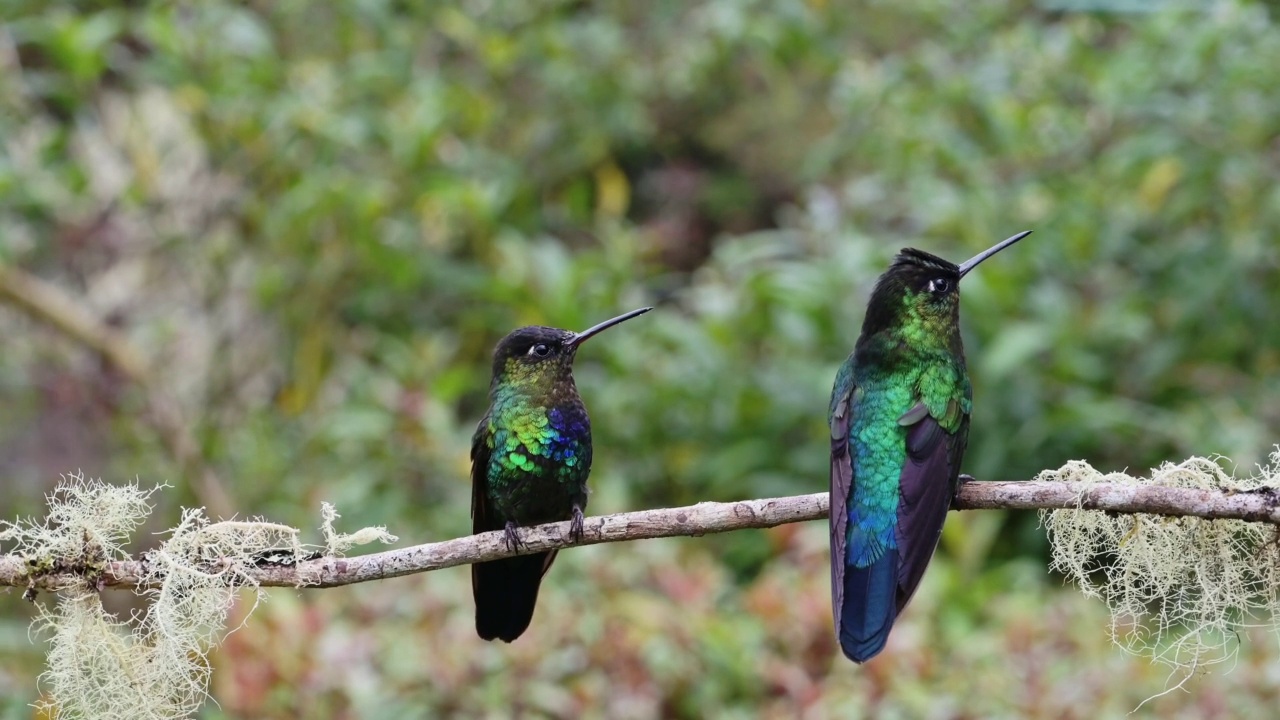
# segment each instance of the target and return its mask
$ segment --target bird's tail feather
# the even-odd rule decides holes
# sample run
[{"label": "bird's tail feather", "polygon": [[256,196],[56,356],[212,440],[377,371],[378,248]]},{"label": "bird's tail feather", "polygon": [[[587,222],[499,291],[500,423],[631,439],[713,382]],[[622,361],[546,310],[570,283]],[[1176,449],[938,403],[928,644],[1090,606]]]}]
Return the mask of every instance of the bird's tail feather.
[{"label": "bird's tail feather", "polygon": [[844,654],[854,662],[863,663],[883,650],[897,614],[898,552],[896,548],[887,551],[883,556],[868,567],[846,566],[844,574],[844,589],[840,620],[839,639]]},{"label": "bird's tail feather", "polygon": [[521,635],[530,624],[535,607],[541,578],[554,559],[555,552],[533,554],[476,564],[472,566],[473,595],[476,608],[476,631],[483,640],[500,639],[509,643]]}]

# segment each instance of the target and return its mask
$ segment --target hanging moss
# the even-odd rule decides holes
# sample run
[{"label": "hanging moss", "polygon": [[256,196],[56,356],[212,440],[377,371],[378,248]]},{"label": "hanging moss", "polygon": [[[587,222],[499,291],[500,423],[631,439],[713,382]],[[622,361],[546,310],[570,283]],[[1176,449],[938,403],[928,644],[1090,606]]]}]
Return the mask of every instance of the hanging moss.
[{"label": "hanging moss", "polygon": [[[1067,576],[1088,596],[1104,599],[1112,612],[1111,633],[1116,644],[1130,652],[1146,655],[1184,672],[1182,683],[1196,671],[1234,659],[1238,651],[1238,630],[1259,625],[1280,633],[1280,550],[1276,528],[1266,524],[1233,520],[1147,515],[1116,515],[1098,511],[1058,510],[1040,513],[1052,545],[1052,569]],[[1223,468],[1221,459],[1194,457],[1180,463],[1166,463],[1142,478],[1119,472],[1104,474],[1083,461],[1072,461],[1056,471],[1044,471],[1037,479],[1086,484],[1113,483],[1237,492],[1265,492],[1280,489],[1280,451],[1271,454],[1270,465],[1247,477],[1236,477]]]}]

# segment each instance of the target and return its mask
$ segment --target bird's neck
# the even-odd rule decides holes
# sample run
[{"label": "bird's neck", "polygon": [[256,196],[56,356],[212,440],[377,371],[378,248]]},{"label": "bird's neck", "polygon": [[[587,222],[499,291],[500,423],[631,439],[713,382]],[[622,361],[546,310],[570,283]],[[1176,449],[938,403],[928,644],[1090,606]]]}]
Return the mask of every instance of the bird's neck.
[{"label": "bird's neck", "polygon": [[536,372],[507,373],[494,379],[490,391],[490,398],[492,403],[499,406],[510,404],[534,405],[545,407],[559,407],[579,405],[581,402],[571,372],[552,372],[548,371]]},{"label": "bird's neck", "polygon": [[864,371],[893,372],[923,365],[940,362],[957,364],[962,370],[964,363],[964,352],[959,332],[954,326],[947,328],[933,327],[925,323],[902,323],[860,336],[855,349],[856,365]]}]

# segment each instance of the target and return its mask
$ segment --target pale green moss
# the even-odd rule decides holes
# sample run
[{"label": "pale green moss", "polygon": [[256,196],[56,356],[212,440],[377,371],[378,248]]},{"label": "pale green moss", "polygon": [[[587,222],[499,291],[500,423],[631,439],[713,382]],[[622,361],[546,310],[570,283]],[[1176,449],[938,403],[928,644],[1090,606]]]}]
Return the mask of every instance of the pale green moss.
[{"label": "pale green moss", "polygon": [[[1280,632],[1280,553],[1275,526],[1241,521],[1146,515],[1116,515],[1098,511],[1058,510],[1040,514],[1052,544],[1052,568],[1070,578],[1087,595],[1105,600],[1112,612],[1111,634],[1116,644],[1128,651],[1149,656],[1183,672],[1183,682],[1192,672],[1234,659],[1238,650],[1238,629],[1259,624]],[[1280,488],[1280,448],[1271,457],[1270,465],[1247,477],[1234,477],[1216,460],[1196,456],[1178,464],[1166,463],[1143,479],[1123,473],[1105,474],[1080,461],[1073,461],[1056,470],[1041,473],[1037,480],[1077,482],[1086,484],[1113,483],[1246,492]]]},{"label": "pale green moss", "polygon": [[[63,719],[98,718],[109,720],[178,718],[193,715],[205,701],[210,668],[205,655],[225,635],[225,620],[239,587],[260,593],[249,572],[257,555],[274,551],[298,556],[304,551],[295,528],[259,520],[210,522],[199,509],[184,510],[180,523],[157,549],[147,554],[144,584],[153,588],[139,592],[151,601],[146,611],[132,622],[122,621],[104,610],[95,587],[96,577],[110,560],[130,559],[122,546],[151,513],[150,497],[155,490],[143,491],[135,485],[114,486],[78,477],[68,478],[50,497],[47,518],[0,524],[0,540],[13,544],[5,550],[24,554],[33,573],[73,570],[68,586],[48,596],[58,600],[51,606],[40,601],[36,626],[50,640],[46,670],[41,677],[49,713]],[[325,502],[322,528],[329,553],[339,553],[354,545],[374,541],[395,541],[383,528],[367,528],[352,534],[337,533],[332,526],[338,514]]]}]

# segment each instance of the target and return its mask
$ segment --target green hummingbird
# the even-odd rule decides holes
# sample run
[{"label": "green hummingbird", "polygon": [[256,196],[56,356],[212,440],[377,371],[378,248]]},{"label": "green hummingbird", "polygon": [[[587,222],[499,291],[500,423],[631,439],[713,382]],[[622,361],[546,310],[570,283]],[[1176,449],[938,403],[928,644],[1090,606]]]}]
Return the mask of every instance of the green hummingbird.
[{"label": "green hummingbird", "polygon": [[946,515],[958,488],[960,463],[966,446],[972,395],[959,328],[959,281],[980,263],[1030,234],[1028,230],[1011,237],[959,265],[914,248],[903,249],[875,284],[855,349],[837,372],[829,408],[830,447],[830,515],[833,616],[842,652],[856,663],[868,661],[883,649],[894,622],[915,591],[936,548]]},{"label": "green hummingbird", "polygon": [[[588,494],[587,482],[592,462],[592,444],[589,417],[572,377],[572,365],[578,348],[597,333],[652,310],[647,306],[607,320],[581,332],[541,326],[520,327],[503,338],[494,350],[489,407],[474,433],[471,450],[473,533],[504,530],[506,546],[514,550],[520,545],[518,526],[572,520],[570,539],[581,539]],[[476,631],[482,639],[512,642],[527,629],[533,614],[541,579],[556,557],[556,550],[471,565],[473,592],[476,609]]]}]

